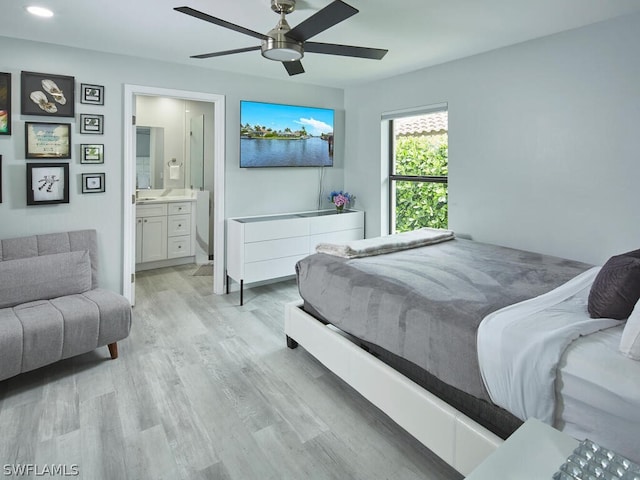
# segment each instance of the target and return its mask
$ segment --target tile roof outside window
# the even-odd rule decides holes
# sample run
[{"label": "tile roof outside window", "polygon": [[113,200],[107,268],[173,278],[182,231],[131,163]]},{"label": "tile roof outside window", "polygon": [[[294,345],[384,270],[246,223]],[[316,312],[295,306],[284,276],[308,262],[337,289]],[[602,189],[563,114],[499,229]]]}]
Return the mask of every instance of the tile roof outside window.
[{"label": "tile roof outside window", "polygon": [[428,114],[410,117],[401,118],[394,120],[395,135],[409,136],[410,135],[436,135],[448,132],[448,111],[441,111]]}]

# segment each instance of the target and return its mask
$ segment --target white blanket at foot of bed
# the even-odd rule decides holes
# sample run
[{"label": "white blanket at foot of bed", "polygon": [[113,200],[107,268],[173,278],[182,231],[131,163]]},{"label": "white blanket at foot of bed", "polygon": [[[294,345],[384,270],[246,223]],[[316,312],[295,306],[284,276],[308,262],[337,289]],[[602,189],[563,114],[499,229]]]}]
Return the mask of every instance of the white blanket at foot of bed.
[{"label": "white blanket at foot of bed", "polygon": [[378,237],[339,243],[321,243],[317,245],[316,252],[347,258],[357,258],[390,253],[396,251],[419,247],[442,242],[453,239],[455,234],[452,231],[425,227],[417,230],[403,233]]},{"label": "white blanket at foot of bed", "polygon": [[533,417],[549,424],[553,424],[555,403],[554,385],[557,366],[564,351],[571,342],[582,335],[586,335],[621,324],[616,319],[591,319],[587,311],[587,301],[590,288],[600,268],[594,267],[548,293],[523,302],[506,307],[485,317],[479,326],[477,338],[479,363],[483,380],[493,402],[509,411],[523,420]]}]

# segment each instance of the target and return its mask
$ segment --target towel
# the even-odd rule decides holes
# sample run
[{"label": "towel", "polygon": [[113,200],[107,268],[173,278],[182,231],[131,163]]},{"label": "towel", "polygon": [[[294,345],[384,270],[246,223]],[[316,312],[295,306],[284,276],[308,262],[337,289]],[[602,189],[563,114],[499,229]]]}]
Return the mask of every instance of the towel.
[{"label": "towel", "polygon": [[376,255],[434,244],[453,239],[455,234],[449,230],[437,229],[425,227],[414,231],[392,235],[332,244],[330,243],[321,243],[316,246],[316,253],[323,253],[345,258],[356,258]]},{"label": "towel", "polygon": [[178,165],[170,165],[169,170],[169,178],[172,180],[179,180],[180,178],[180,166]]}]

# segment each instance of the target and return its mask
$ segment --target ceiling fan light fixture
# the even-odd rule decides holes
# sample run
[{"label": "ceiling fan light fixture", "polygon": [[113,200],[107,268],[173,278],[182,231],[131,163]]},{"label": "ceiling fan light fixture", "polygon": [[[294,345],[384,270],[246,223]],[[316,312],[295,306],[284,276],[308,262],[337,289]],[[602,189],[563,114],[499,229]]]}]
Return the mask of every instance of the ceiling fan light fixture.
[{"label": "ceiling fan light fixture", "polygon": [[301,44],[287,40],[285,41],[279,41],[273,38],[269,38],[263,42],[261,51],[263,56],[268,59],[281,62],[285,61],[296,61],[301,59],[304,54],[303,49]]},{"label": "ceiling fan light fixture", "polygon": [[267,38],[262,41],[261,52],[264,57],[276,61],[298,61],[303,57],[304,53],[303,44],[287,37],[286,35],[291,29],[284,16],[282,11],[280,20],[277,26],[268,33]]}]

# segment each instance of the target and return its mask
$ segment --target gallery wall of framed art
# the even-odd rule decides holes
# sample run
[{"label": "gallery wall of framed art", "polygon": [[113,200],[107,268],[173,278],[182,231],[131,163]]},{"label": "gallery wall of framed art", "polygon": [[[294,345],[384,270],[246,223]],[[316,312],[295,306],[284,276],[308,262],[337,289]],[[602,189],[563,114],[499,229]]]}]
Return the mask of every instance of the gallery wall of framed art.
[{"label": "gallery wall of framed art", "polygon": [[[0,72],[0,135],[11,136],[15,121],[24,125],[24,155],[25,161],[26,206],[32,206],[70,203],[74,194],[105,193],[105,172],[81,172],[85,165],[104,165],[105,159],[104,143],[95,143],[83,135],[104,135],[104,113],[90,111],[105,106],[105,86],[92,83],[81,83],[77,90],[75,76],[56,73],[45,73],[21,70],[19,77],[20,118],[14,115],[12,110],[12,72]],[[0,204],[11,186],[3,185],[3,172],[2,155],[0,155]],[[89,111],[77,114],[76,102],[86,107]],[[79,143],[74,145],[75,134],[79,135]]]}]

